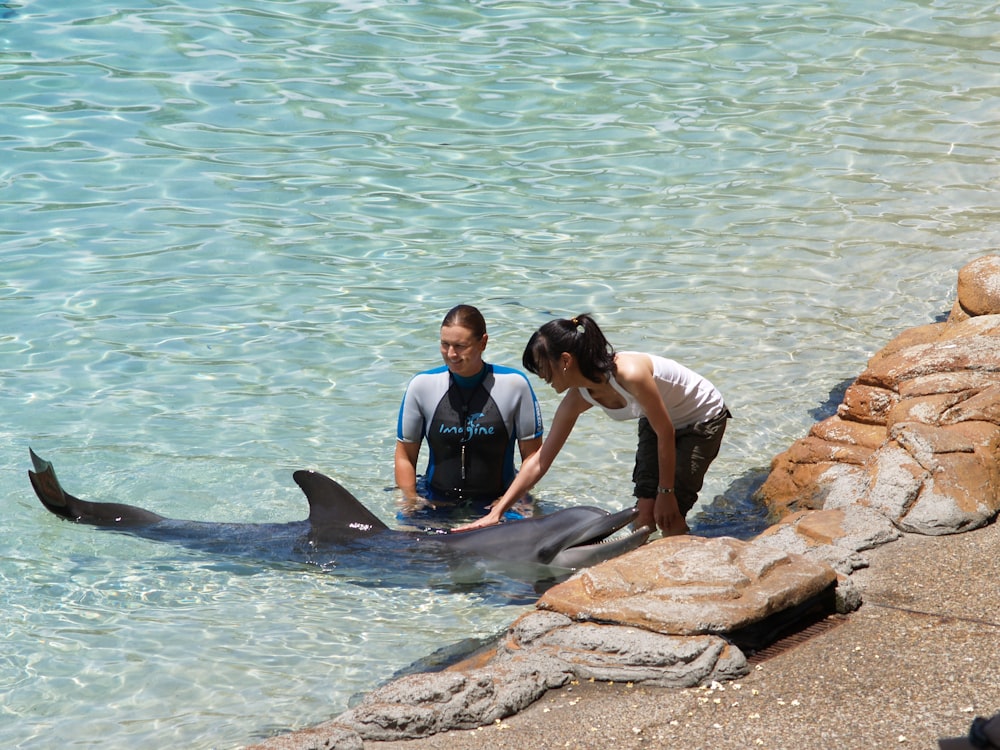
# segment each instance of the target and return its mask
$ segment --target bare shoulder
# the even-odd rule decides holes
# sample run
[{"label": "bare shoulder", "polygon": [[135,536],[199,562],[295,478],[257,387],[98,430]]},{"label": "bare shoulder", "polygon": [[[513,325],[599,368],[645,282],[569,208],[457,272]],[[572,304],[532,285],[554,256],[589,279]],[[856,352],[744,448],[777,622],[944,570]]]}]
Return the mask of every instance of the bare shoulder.
[{"label": "bare shoulder", "polygon": [[615,361],[617,370],[616,377],[620,383],[639,382],[653,376],[653,364],[648,354],[633,352],[620,352],[615,355]]},{"label": "bare shoulder", "polygon": [[557,409],[578,414],[589,409],[591,405],[580,393],[578,389],[572,388],[565,393]]}]

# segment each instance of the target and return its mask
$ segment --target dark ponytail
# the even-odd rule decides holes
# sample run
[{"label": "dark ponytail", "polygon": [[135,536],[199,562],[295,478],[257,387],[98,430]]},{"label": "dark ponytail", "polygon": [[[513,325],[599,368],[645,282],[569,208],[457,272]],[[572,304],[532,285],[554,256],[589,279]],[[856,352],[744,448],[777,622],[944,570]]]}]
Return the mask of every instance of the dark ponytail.
[{"label": "dark ponytail", "polygon": [[588,314],[581,314],[572,319],[557,319],[545,324],[530,337],[522,357],[522,364],[525,369],[536,375],[542,376],[543,363],[555,363],[563,352],[569,353],[576,359],[582,375],[589,380],[596,383],[602,382],[615,373],[614,350],[593,318]]}]

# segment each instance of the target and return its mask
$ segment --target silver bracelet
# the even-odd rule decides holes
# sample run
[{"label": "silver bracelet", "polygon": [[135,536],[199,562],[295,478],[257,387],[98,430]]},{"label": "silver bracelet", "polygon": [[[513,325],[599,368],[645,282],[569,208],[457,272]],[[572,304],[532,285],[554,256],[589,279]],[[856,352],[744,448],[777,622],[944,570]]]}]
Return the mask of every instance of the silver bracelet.
[{"label": "silver bracelet", "polygon": [[662,487],[658,487],[657,492],[661,494],[669,494],[674,493],[674,488],[668,488],[664,487],[660,486]]}]

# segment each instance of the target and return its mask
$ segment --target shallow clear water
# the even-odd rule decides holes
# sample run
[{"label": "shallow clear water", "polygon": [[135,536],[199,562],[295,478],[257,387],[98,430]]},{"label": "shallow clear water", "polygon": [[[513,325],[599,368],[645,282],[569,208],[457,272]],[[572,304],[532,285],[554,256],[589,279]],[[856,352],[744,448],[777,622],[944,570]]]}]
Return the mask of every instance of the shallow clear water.
[{"label": "shallow clear water", "polygon": [[[170,517],[281,523],[307,515],[290,472],[313,467],[338,478],[384,519],[393,517],[391,456],[398,399],[411,373],[437,363],[437,325],[455,302],[477,303],[489,319],[491,360],[516,365],[528,334],[552,316],[592,311],[618,347],[663,352],[706,374],[725,392],[736,416],[706,488],[696,531],[739,534],[755,524],[743,500],[763,466],[828,410],[830,398],[898,330],[937,319],[952,306],[957,268],[997,246],[999,13],[992,5],[957,0],[783,4],[736,2],[292,2],[135,2],[119,5],[39,0],[0,6],[0,248],[0,387],[3,519],[0,540],[0,741],[6,748],[133,747],[142,742],[225,749],[332,717],[353,697],[444,645],[493,634],[521,611],[484,591],[394,586],[391,565],[360,582],[307,566],[255,564],[62,523],[42,510],[27,483],[28,445],[53,461],[67,490],[89,499],[138,503]],[[586,502],[615,510],[629,501],[633,427],[588,416],[535,494],[546,508]],[[557,399],[535,380],[547,420]]]}]

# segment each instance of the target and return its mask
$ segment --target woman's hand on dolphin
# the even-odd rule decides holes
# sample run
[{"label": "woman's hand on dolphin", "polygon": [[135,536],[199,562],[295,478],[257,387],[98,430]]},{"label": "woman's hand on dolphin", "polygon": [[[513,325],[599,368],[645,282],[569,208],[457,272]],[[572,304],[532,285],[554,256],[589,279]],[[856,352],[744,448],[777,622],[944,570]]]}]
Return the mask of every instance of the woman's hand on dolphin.
[{"label": "woman's hand on dolphin", "polygon": [[496,515],[492,509],[489,513],[481,518],[469,523],[454,527],[451,532],[463,532],[499,524],[502,516]]}]

